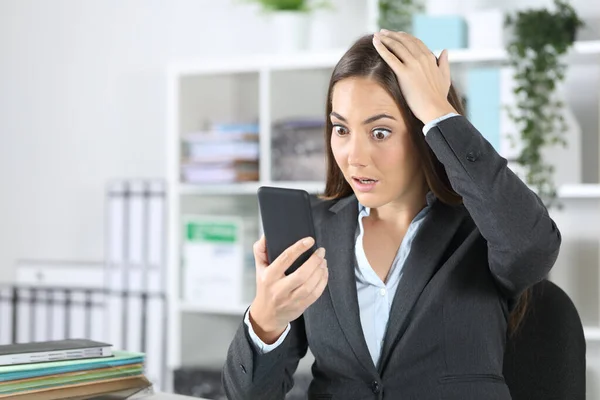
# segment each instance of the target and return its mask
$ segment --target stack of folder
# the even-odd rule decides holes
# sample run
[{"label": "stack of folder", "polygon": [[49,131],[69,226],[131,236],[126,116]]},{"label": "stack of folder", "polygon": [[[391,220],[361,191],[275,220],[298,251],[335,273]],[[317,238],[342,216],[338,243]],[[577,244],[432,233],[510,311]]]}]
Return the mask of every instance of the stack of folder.
[{"label": "stack of folder", "polygon": [[259,180],[259,128],[257,124],[214,124],[210,130],[186,134],[183,140],[184,158],[181,166],[182,178],[185,182],[196,184],[206,183],[211,184],[253,181]]},{"label": "stack of folder", "polygon": [[[94,399],[126,399],[152,386],[144,376],[144,354],[120,351],[103,351],[103,355],[92,357],[82,356],[76,352],[71,354],[62,350],[54,353],[50,352],[49,356],[67,358],[60,361],[28,362],[13,362],[9,365],[0,366],[0,399],[8,398],[19,400],[50,400],[67,399],[71,400]],[[15,354],[15,359],[31,358],[40,357],[41,352]],[[0,346],[0,355],[6,354],[12,346]],[[27,345],[14,345],[12,347],[21,348]],[[42,345],[39,343],[31,345]]]}]

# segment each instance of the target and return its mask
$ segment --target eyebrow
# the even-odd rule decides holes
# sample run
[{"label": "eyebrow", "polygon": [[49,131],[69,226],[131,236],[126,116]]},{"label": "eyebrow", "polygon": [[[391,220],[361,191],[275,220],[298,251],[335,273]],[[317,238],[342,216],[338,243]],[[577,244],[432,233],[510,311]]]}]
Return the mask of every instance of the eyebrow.
[{"label": "eyebrow", "polygon": [[[386,119],[396,120],[393,116],[383,113],[382,114],[378,114],[370,117],[363,121],[363,125],[369,124],[378,120],[381,119],[388,118]],[[336,117],[338,119],[342,121],[347,123],[348,121],[342,116],[335,112],[331,112],[330,116]]]}]

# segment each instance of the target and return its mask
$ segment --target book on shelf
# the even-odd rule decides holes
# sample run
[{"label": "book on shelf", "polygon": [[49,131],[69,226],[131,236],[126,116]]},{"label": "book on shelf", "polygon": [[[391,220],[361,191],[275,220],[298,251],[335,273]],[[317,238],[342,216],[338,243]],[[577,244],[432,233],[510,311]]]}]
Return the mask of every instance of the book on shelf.
[{"label": "book on shelf", "polygon": [[245,159],[258,159],[259,151],[259,145],[257,142],[243,141],[236,142],[232,141],[222,141],[218,142],[200,142],[188,143],[186,146],[185,154],[187,158],[200,162],[207,158],[216,157],[220,157],[234,159],[240,158]]},{"label": "book on shelf", "polygon": [[225,138],[232,140],[258,140],[259,134],[259,124],[249,123],[214,123],[207,126],[206,129],[190,132],[183,135],[183,141],[188,142],[202,141],[221,140]]},{"label": "book on shelf", "polygon": [[182,141],[187,144],[204,143],[212,143],[219,142],[224,140],[233,141],[240,141],[255,142],[259,140],[259,136],[258,133],[239,132],[223,134],[219,132],[207,131],[201,131],[189,133],[183,136]]},{"label": "book on shelf", "polygon": [[230,183],[237,182],[258,181],[259,177],[259,169],[257,160],[232,160],[227,162],[213,163],[207,163],[193,162],[182,165],[182,177],[183,181],[196,184],[203,183]]},{"label": "book on shelf", "polygon": [[259,130],[259,123],[247,123],[243,122],[233,123],[227,123],[223,122],[221,123],[213,123],[209,126],[213,132],[218,132],[222,134],[236,134],[243,133],[254,134],[258,134]]},{"label": "book on shelf", "polygon": [[182,181],[195,184],[228,183],[254,181],[259,181],[259,169],[258,165],[259,155],[258,125],[252,124],[214,124],[210,130],[189,133],[182,138],[183,152],[180,169]]}]

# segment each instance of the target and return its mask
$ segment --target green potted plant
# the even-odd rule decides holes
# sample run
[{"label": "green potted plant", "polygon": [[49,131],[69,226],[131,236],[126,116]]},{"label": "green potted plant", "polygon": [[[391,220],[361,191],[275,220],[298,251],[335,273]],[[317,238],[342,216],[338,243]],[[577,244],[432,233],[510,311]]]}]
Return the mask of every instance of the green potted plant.
[{"label": "green potted plant", "polygon": [[252,0],[257,3],[258,3],[262,6],[265,11],[282,11],[303,12],[307,12],[315,9],[321,7],[327,3],[327,2],[314,3],[307,0]]},{"label": "green potted plant", "polygon": [[516,161],[523,169],[526,183],[535,190],[548,207],[557,204],[557,190],[554,181],[554,167],[543,158],[542,152],[545,147],[556,145],[566,146],[564,135],[567,129],[564,118],[563,103],[557,93],[557,89],[565,79],[566,64],[563,56],[574,43],[577,31],[583,24],[573,7],[564,0],[554,0],[555,10],[541,9],[532,9],[518,12],[514,15],[508,15],[504,23],[512,32],[512,36],[507,45],[510,66],[514,68],[514,75],[516,103],[508,108],[508,115],[519,131],[517,135],[511,135],[515,144],[519,144],[520,149]]},{"label": "green potted plant", "polygon": [[263,11],[268,14],[273,23],[273,29],[277,50],[281,52],[288,52],[306,49],[308,39],[309,23],[308,17],[310,12],[322,8],[326,8],[331,4],[326,0],[313,1],[307,0],[248,0],[260,5]]},{"label": "green potted plant", "polygon": [[389,30],[398,31],[412,32],[412,19],[413,15],[424,11],[424,6],[421,0],[378,0],[378,9],[379,13],[378,24],[380,28],[384,28]]}]

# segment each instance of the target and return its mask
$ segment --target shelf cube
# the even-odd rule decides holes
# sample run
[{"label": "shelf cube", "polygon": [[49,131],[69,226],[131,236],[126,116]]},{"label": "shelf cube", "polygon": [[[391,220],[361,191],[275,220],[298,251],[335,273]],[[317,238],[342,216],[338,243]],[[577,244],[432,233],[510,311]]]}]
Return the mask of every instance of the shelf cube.
[{"label": "shelf cube", "polygon": [[433,51],[445,49],[459,49],[468,47],[468,30],[466,20],[459,16],[435,16],[424,14],[415,14],[413,17],[413,34],[427,45]]}]

